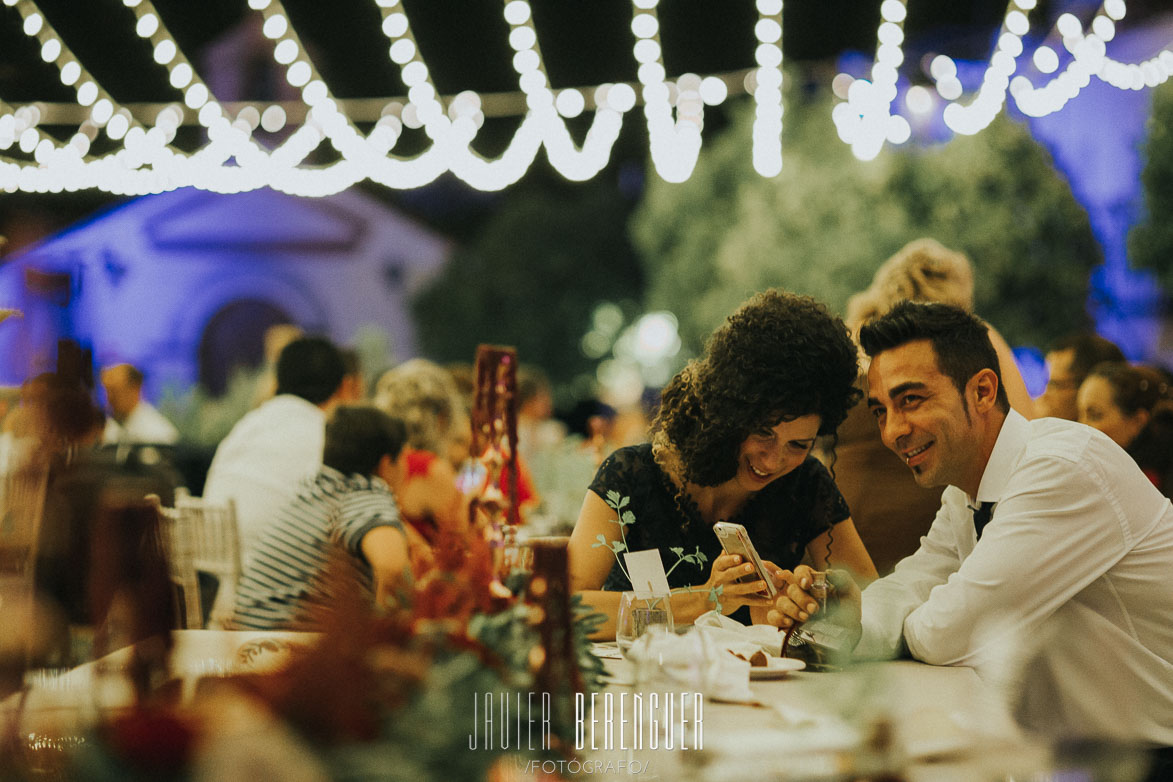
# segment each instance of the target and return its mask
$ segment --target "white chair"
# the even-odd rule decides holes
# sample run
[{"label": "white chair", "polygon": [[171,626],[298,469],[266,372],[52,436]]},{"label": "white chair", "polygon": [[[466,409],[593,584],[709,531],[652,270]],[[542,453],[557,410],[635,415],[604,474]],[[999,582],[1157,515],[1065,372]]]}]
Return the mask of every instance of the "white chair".
[{"label": "white chair", "polygon": [[175,588],[174,592],[178,616],[182,621],[182,629],[199,629],[203,627],[200,593],[194,559],[194,536],[188,523],[176,508],[164,507],[157,495],[148,495],[147,499],[154,504],[159,513],[160,531],[167,559],[170,578]]},{"label": "white chair", "polygon": [[48,466],[38,461],[33,461],[3,475],[0,479],[0,559],[0,577],[9,583],[19,582],[31,588],[33,584],[37,550],[44,510],[49,472]]},{"label": "white chair", "polygon": [[242,570],[239,539],[234,502],[230,500],[223,504],[212,503],[186,494],[177,496],[175,509],[190,532],[193,546],[192,557],[194,570],[215,575],[219,582],[215,598],[208,615],[208,627],[223,630],[231,623],[237,583]]},{"label": "white chair", "polygon": [[29,631],[34,623],[36,604],[35,569],[49,473],[48,466],[38,461],[33,461],[0,476],[0,609],[0,699],[20,686],[20,675],[31,661],[34,634]]}]

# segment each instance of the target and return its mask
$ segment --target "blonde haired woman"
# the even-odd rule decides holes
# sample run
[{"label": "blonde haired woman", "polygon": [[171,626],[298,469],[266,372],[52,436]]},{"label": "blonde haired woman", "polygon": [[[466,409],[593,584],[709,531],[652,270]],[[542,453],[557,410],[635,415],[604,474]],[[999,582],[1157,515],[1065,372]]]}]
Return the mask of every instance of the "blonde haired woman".
[{"label": "blonde haired woman", "polygon": [[396,497],[402,516],[414,532],[431,545],[441,531],[463,533],[468,527],[467,501],[457,487],[456,472],[450,459],[451,452],[463,441],[466,456],[470,431],[464,402],[447,370],[425,359],[412,359],[384,373],[377,382],[373,405],[404,422],[407,432],[406,449],[406,475]]}]

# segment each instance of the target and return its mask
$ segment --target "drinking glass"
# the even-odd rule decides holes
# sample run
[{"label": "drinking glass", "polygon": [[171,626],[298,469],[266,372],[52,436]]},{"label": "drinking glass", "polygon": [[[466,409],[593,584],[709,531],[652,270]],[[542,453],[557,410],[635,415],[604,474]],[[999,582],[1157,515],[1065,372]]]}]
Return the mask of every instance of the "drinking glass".
[{"label": "drinking glass", "polygon": [[638,597],[634,591],[622,592],[616,620],[616,639],[618,647],[625,657],[634,642],[651,629],[662,629],[670,633],[675,631],[668,597],[650,598]]}]

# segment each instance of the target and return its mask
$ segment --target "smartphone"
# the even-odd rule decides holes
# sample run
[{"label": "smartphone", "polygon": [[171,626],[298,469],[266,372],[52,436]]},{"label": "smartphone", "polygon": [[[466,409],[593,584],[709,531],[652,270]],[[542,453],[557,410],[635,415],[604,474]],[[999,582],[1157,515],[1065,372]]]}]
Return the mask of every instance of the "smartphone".
[{"label": "smartphone", "polygon": [[768,596],[775,597],[777,590],[772,579],[755,549],[744,526],[740,524],[722,521],[718,521],[713,528],[715,533],[719,539],[725,552],[741,556],[743,561],[752,564],[756,571],[739,578],[738,582],[761,580],[765,582]]}]

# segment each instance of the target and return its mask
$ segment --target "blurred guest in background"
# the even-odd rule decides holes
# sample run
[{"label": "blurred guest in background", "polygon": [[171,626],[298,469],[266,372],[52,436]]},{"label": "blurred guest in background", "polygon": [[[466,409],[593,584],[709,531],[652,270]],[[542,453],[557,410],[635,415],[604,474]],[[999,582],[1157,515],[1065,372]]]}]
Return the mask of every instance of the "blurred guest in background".
[{"label": "blurred guest in background", "polygon": [[1158,489],[1168,496],[1173,492],[1173,388],[1159,370],[1143,366],[1132,366],[1122,361],[1097,364],[1080,385],[1077,397],[1079,421],[1100,430],[1128,452]]},{"label": "blurred guest in background", "polygon": [[280,356],[285,347],[304,334],[299,326],[288,323],[280,323],[269,327],[265,332],[263,338],[263,363],[259,374],[256,378],[252,404],[254,408],[271,399],[277,392],[276,366]]},{"label": "blurred guest in background", "polygon": [[596,465],[600,464],[613,451],[612,436],[618,413],[615,408],[596,398],[586,398],[578,401],[564,417],[569,437],[578,438],[581,449],[591,454]]},{"label": "blurred guest in background", "polygon": [[1121,362],[1126,360],[1121,350],[1113,343],[1095,334],[1081,333],[1066,336],[1057,342],[1046,355],[1048,379],[1044,393],[1035,401],[1037,415],[1074,420],[1078,419],[1077,393],[1083,381],[1094,366],[1106,362]]},{"label": "blurred guest in background", "polygon": [[179,433],[173,424],[141,396],[144,378],[141,371],[129,364],[119,364],[107,368],[101,372],[101,382],[105,390],[110,416],[107,420],[102,440],[106,444],[139,444],[172,445],[178,441]]},{"label": "blurred guest in background", "polygon": [[155,494],[170,502],[179,476],[164,464],[117,458],[112,449],[95,450],[105,422],[101,411],[84,385],[55,373],[38,376],[28,383],[27,403],[31,409],[30,422],[44,430],[40,439],[49,457],[49,471],[40,531],[36,571],[38,588],[61,607],[72,624],[86,625],[91,617],[87,593],[94,522],[108,508],[141,501],[146,494]]},{"label": "blurred guest in background", "polygon": [[366,387],[363,369],[359,352],[352,348],[340,348],[340,354],[342,358],[345,370],[339,393],[340,402],[347,404],[361,402],[366,396]]},{"label": "blurred guest in background", "polygon": [[519,367],[517,378],[517,414],[518,448],[520,455],[532,464],[545,453],[557,447],[566,436],[566,428],[562,423],[553,418],[554,408],[552,391],[549,380],[541,368],[524,364]]},{"label": "blurred guest in background", "polygon": [[[839,428],[832,473],[852,512],[853,520],[880,573],[889,573],[902,558],[913,553],[928,530],[940,504],[941,487],[918,487],[901,459],[884,447],[866,403],[860,400]],[[847,323],[856,339],[862,324],[886,313],[903,300],[947,303],[972,312],[974,279],[972,267],[964,254],[948,249],[935,240],[926,238],[909,243],[878,269],[870,287],[848,300]],[[1030,419],[1033,404],[1007,342],[990,326],[990,338],[996,349],[1011,406]],[[866,392],[867,356],[861,354],[862,373],[857,385]]]},{"label": "blurred guest in background", "polygon": [[395,495],[404,519],[425,540],[434,541],[440,529],[464,530],[467,525],[467,501],[458,487],[456,466],[467,458],[471,433],[466,404],[447,370],[425,359],[412,359],[384,373],[377,383],[374,401],[375,406],[403,422],[406,428],[406,477]]},{"label": "blurred guest in background", "polygon": [[218,446],[205,482],[204,497],[213,502],[235,501],[243,564],[247,566],[260,539],[280,508],[289,500],[301,480],[315,475],[321,465],[326,416],[340,401],[345,365],[337,347],[326,338],[310,336],[295,339],[282,350],[276,365],[277,395],[243,417]]},{"label": "blurred guest in background", "polygon": [[329,585],[323,581],[334,551],[344,553],[345,572],[356,576],[366,591],[372,592],[379,606],[411,582],[408,542],[392,491],[400,488],[407,468],[402,453],[405,437],[404,424],[375,408],[361,405],[339,405],[326,423],[322,466],[316,476],[304,482],[259,541],[252,562],[244,568],[237,589],[234,625],[251,629],[304,628],[312,619],[312,607],[329,599]]}]

